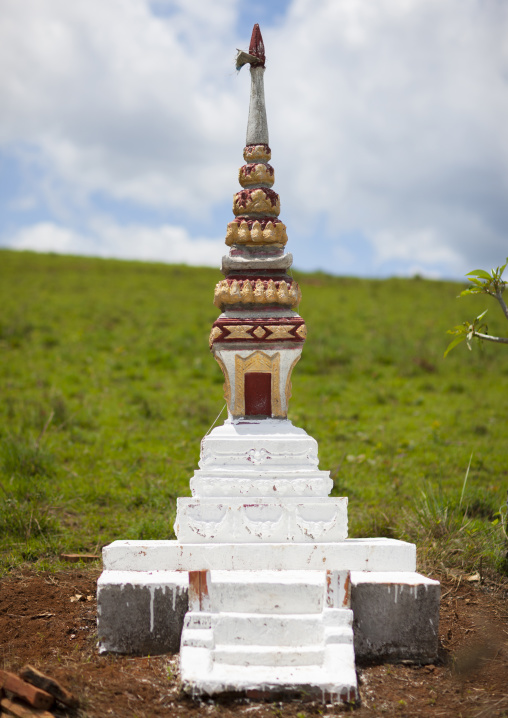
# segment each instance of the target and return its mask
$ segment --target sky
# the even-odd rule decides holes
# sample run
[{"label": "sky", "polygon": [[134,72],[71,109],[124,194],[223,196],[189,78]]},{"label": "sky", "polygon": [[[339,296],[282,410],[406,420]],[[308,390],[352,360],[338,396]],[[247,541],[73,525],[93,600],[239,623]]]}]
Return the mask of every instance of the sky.
[{"label": "sky", "polygon": [[468,270],[500,266],[508,255],[508,2],[502,0],[147,0],[1,0],[0,21],[0,247],[220,267],[227,223],[233,219],[232,201],[245,142],[250,85],[248,67],[237,73],[233,67],[237,48],[248,50],[253,23],[260,23],[266,50],[265,90],[275,184],[296,268],[367,277],[414,276],[461,279]]}]

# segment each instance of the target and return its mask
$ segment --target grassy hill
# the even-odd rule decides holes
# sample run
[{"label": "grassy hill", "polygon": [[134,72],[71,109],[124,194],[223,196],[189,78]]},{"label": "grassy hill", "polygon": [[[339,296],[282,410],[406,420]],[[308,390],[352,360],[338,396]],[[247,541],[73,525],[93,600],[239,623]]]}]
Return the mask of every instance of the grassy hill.
[{"label": "grassy hill", "polygon": [[[154,264],[0,251],[0,494],[0,548],[3,571],[26,560],[52,566],[60,551],[94,551],[115,538],[172,538],[177,495],[189,495],[188,482],[198,464],[200,440],[223,407],[222,374],[208,350],[208,333],[218,311],[213,305],[213,286],[222,276],[218,270]],[[334,495],[349,495],[350,536],[387,535],[419,541],[420,559],[475,570],[482,555],[483,570],[508,571],[502,508],[508,485],[507,444],[508,349],[489,346],[471,353],[462,345],[443,360],[448,328],[489,308],[489,330],[506,335],[500,311],[484,297],[456,300],[461,284],[413,279],[368,280],[334,277],[319,273],[297,275],[304,295],[300,310],[310,330],[303,356],[295,370],[289,418],[319,440],[321,468],[331,469],[335,484]]]}]

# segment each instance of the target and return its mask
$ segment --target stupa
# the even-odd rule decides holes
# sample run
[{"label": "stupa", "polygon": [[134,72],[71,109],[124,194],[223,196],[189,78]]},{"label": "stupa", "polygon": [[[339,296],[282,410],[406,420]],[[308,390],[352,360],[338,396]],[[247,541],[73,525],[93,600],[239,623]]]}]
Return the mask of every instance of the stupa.
[{"label": "stupa", "polygon": [[211,328],[210,347],[224,374],[228,419],[202,439],[199,467],[190,481],[192,497],[177,499],[176,541],[117,541],[103,550],[104,571],[98,583],[99,644],[102,651],[160,653],[180,645],[182,686],[193,695],[214,695],[230,691],[255,696],[303,691],[327,701],[352,702],[359,698],[354,657],[433,661],[437,653],[439,584],[416,573],[415,545],[390,539],[347,539],[347,497],[329,497],[333,484],[328,472],[319,468],[317,442],[287,419],[292,371],[300,358],[306,335],[306,325],[299,313],[300,289],[289,273],[293,256],[285,252],[286,228],[279,218],[280,200],[274,190],[263,84],[265,53],[259,26],[255,24],[248,53],[238,52],[237,68],[250,64],[251,96],[243,167],[239,171],[240,190],[233,197],[234,220],[228,224],[226,238],[229,254],[221,261],[224,278],[215,288],[215,303],[222,313]]}]

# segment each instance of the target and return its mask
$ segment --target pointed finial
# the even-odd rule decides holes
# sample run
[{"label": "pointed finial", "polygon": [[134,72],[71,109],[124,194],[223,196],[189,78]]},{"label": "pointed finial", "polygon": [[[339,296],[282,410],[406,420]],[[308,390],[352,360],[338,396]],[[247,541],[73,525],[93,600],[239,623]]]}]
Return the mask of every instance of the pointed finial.
[{"label": "pointed finial", "polygon": [[251,92],[247,130],[246,145],[269,144],[264,92],[263,75],[265,68],[265,55],[264,44],[259,26],[256,22],[253,29],[248,53],[238,50],[236,61],[236,69],[240,70],[243,65],[250,64],[251,74]]},{"label": "pointed finial", "polygon": [[236,70],[239,71],[244,64],[249,64],[253,67],[265,67],[265,55],[264,44],[259,25],[256,23],[253,28],[248,53],[241,50],[237,50],[236,65]]},{"label": "pointed finial", "polygon": [[249,47],[249,54],[257,58],[258,58],[260,65],[264,67],[265,63],[265,53],[263,40],[260,29],[259,24],[256,23],[253,28],[252,34]]}]

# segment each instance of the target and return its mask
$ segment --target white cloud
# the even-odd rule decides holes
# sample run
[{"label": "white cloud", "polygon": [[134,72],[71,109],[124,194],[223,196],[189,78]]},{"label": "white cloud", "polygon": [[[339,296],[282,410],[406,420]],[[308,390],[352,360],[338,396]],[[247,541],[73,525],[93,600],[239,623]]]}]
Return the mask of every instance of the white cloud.
[{"label": "white cloud", "polygon": [[[282,216],[299,251],[294,259],[301,268],[319,266],[339,272],[346,261],[349,273],[407,271],[416,266],[458,277],[472,266],[495,265],[506,255],[508,167],[508,44],[505,40],[508,4],[488,0],[294,0],[274,27],[262,27],[267,53],[266,94],[277,191],[281,192]],[[52,221],[25,228],[33,238],[34,227],[59,227],[59,241],[89,247],[127,256],[128,243],[118,241],[115,228],[127,224],[147,252],[162,252],[163,230],[184,232],[179,240],[171,234],[175,247],[197,241],[196,235],[221,235],[230,216],[225,216],[219,230],[212,224],[217,208],[237,190],[236,173],[244,141],[249,91],[248,70],[235,77],[232,63],[235,47],[247,48],[249,37],[237,37],[236,22],[241,0],[215,0],[213,8],[203,0],[107,0],[3,0],[0,30],[0,89],[3,95],[0,143],[32,172],[20,195],[35,198]],[[128,204],[154,214],[147,228],[122,214]],[[98,229],[91,220],[83,232],[83,216],[110,212],[110,229]],[[345,236],[362,235],[373,255],[360,257],[354,243],[343,246]]]},{"label": "white cloud", "polygon": [[417,265],[421,271],[428,271],[433,267],[447,268],[449,272],[453,272],[462,262],[459,252],[448,246],[434,229],[419,229],[415,231],[384,230],[375,234],[370,238],[375,252],[375,258],[379,264],[394,260],[403,262],[407,266],[412,269]]},{"label": "white cloud", "polygon": [[[276,88],[280,105],[291,108],[291,123],[286,112],[271,113],[272,144],[283,159],[277,176],[284,184],[284,211],[294,216],[308,215],[302,229],[308,233],[317,219],[328,215],[328,234],[337,238],[349,231],[360,231],[374,241],[374,262],[409,259],[408,246],[419,247],[414,237],[425,237],[422,261],[457,275],[466,265],[505,253],[508,206],[505,199],[508,182],[508,92],[508,46],[504,38],[508,19],[508,5],[498,3],[449,0],[330,0],[316,4],[310,0],[295,0],[284,28],[267,32],[266,45],[271,48],[270,82]],[[284,49],[298,47],[291,60],[291,68],[284,60]],[[389,243],[380,244],[375,237],[393,237]]]},{"label": "white cloud", "polygon": [[12,249],[71,254],[91,255],[103,257],[118,257],[150,261],[162,261],[170,263],[183,263],[196,266],[218,266],[223,253],[223,240],[203,238],[191,239],[185,228],[166,225],[155,228],[134,225],[120,226],[109,221],[97,220],[93,223],[95,231],[89,235],[79,233],[49,222],[43,222],[22,228],[10,238],[7,245]]},{"label": "white cloud", "polygon": [[145,0],[109,0],[105,3],[97,0],[46,0],[6,0],[2,8],[3,21],[0,30],[0,84],[3,96],[0,141],[6,145],[19,143],[35,147],[44,170],[66,185],[66,191],[81,197],[96,192],[157,207],[182,207],[200,213],[222,198],[228,178],[220,158],[228,154],[229,140],[245,110],[224,87],[226,67],[232,75],[234,0],[216,0],[211,14],[203,4],[168,3],[172,12],[167,18],[154,16]]}]

